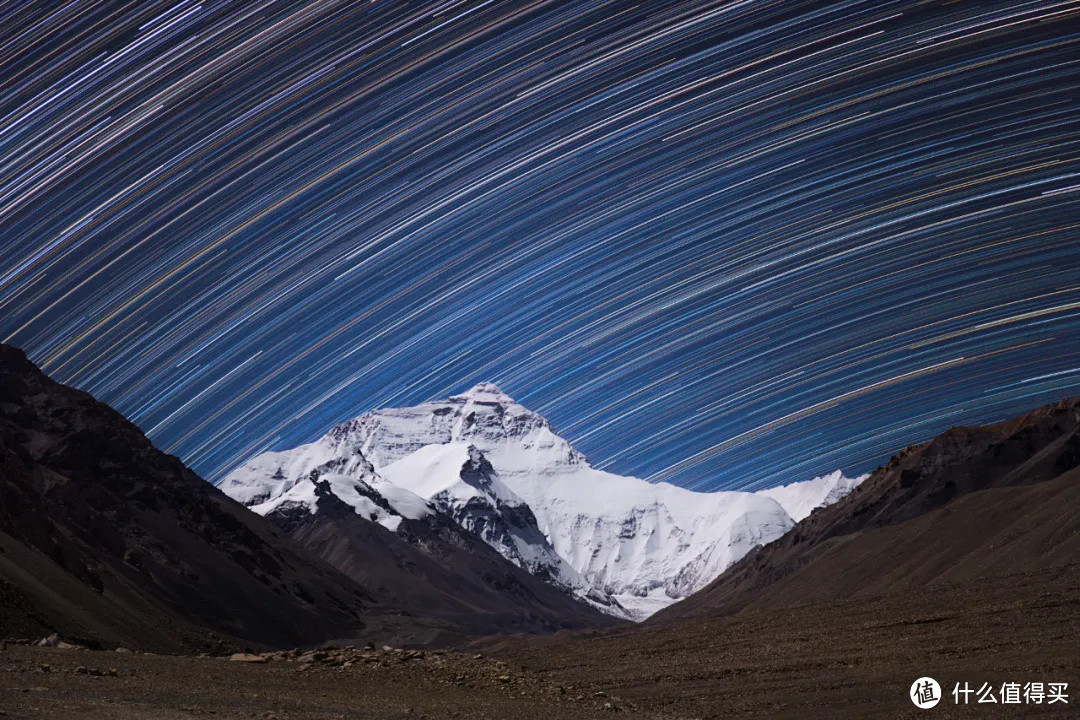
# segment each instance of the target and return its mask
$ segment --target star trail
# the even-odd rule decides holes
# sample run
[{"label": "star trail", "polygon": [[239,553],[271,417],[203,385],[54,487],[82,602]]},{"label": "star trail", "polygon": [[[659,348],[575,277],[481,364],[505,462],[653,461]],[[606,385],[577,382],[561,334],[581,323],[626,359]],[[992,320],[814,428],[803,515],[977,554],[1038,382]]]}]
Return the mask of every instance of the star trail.
[{"label": "star trail", "polygon": [[1001,420],[1080,389],[1080,0],[1063,2],[487,1],[109,1],[0,3],[0,340],[23,347],[45,371],[106,401],[212,481],[258,451],[310,442],[332,425],[372,408],[420,403],[488,379],[545,416],[598,467],[700,489],[760,487],[841,469],[858,473],[953,425]]}]

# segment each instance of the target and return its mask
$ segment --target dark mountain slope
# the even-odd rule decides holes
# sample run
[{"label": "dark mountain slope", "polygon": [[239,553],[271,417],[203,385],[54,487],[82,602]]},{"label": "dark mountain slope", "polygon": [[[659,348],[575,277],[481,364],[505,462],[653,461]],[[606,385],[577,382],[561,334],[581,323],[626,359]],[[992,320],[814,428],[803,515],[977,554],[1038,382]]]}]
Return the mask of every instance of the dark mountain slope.
[{"label": "dark mountain slope", "polygon": [[253,513],[195,475],[176,458],[158,451],[134,424],[86,393],[52,382],[16,348],[0,345],[0,636],[36,636],[55,630],[91,643],[175,650],[202,648],[222,640],[281,646],[311,645],[334,639],[367,639],[398,644],[431,644],[504,631],[540,632],[612,624],[613,620],[512,565],[479,539],[441,516],[429,523],[406,521],[406,536],[395,535],[353,511],[330,493],[323,499],[330,509],[317,517],[305,512],[277,516],[283,527]]},{"label": "dark mountain slope", "polygon": [[[628,698],[665,716],[713,718],[907,718],[919,715],[908,696],[914,678],[935,677],[946,694],[937,712],[949,717],[977,717],[995,713],[984,704],[953,705],[952,687],[985,683],[995,688],[1016,681],[1070,682],[1080,667],[1074,632],[1080,621],[1080,466],[1077,450],[1080,401],[1068,399],[995,427],[953,429],[931,442],[902,452],[847,498],[810,516],[782,538],[750,554],[702,591],[634,627],[582,634],[493,638],[475,643],[476,649],[520,663],[554,682],[585,686],[594,681],[612,698]],[[1000,716],[1065,717],[1070,710],[1060,704],[1019,707]]]},{"label": "dark mountain slope", "polygon": [[257,643],[294,645],[361,633],[360,613],[374,605],[371,597],[341,575],[282,540],[272,526],[197,477],[176,458],[157,451],[137,427],[89,395],[51,381],[13,347],[0,346],[0,636],[52,629],[93,642],[130,644],[174,650],[206,644],[214,633]]},{"label": "dark mountain slope", "polygon": [[879,469],[847,498],[810,516],[778,540],[757,549],[700,592],[654,616],[651,622],[733,613],[748,607],[777,608],[918,588],[932,588],[936,585],[1072,563],[1080,546],[1080,471],[1073,470],[1080,465],[1080,398],[1048,405],[1010,422],[985,427],[953,428],[927,444],[908,448]]},{"label": "dark mountain slope", "polygon": [[553,632],[560,629],[611,626],[618,622],[509,562],[477,536],[438,513],[421,520],[404,519],[396,533],[359,516],[355,510],[332,493],[327,483],[316,481],[318,501],[317,513],[305,507],[279,509],[267,516],[290,537],[384,600],[409,614],[432,616],[446,620],[454,627],[427,640],[433,644],[444,644],[472,636],[503,632]]}]

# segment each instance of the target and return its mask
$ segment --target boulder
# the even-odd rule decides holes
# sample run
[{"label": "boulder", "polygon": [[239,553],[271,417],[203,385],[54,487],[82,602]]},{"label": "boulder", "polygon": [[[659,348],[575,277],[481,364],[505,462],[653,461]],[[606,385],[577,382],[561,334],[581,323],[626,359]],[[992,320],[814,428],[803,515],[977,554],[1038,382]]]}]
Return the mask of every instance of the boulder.
[{"label": "boulder", "polygon": [[261,664],[267,662],[267,658],[260,655],[245,653],[235,653],[230,656],[229,660],[235,662],[254,663]]}]

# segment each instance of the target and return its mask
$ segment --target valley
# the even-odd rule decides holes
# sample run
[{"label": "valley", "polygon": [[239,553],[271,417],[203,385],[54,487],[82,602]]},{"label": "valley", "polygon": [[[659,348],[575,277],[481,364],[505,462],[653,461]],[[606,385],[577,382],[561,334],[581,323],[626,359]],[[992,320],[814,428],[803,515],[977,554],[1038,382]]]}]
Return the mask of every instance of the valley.
[{"label": "valley", "polygon": [[[909,683],[923,673],[937,678],[947,694],[955,683],[1073,680],[1080,671],[1073,630],[1080,625],[1080,564],[1046,570],[943,586],[924,593],[883,594],[858,600],[814,604],[782,611],[766,610],[631,629],[538,637],[518,636],[485,639],[466,649],[405,660],[401,651],[361,652],[378,660],[358,660],[348,667],[273,660],[265,664],[230,663],[226,657],[167,656],[10,646],[0,654],[0,708],[8,717],[30,720],[72,716],[92,720],[187,720],[191,718],[306,720],[395,720],[461,718],[480,720],[574,720],[608,717],[672,720],[736,718],[922,718],[906,697]],[[949,695],[932,715],[946,718],[1069,717],[1074,697],[1068,706],[955,706]],[[79,667],[117,669],[117,678],[76,674]]]},{"label": "valley", "polygon": [[[933,676],[947,692],[958,683],[1073,682],[1080,667],[1073,634],[1080,615],[1080,398],[1062,400],[998,425],[953,428],[928,442],[904,449],[866,478],[850,481],[837,474],[773,491],[774,499],[753,493],[697,494],[699,516],[746,522],[758,502],[785,514],[789,530],[728,560],[718,578],[639,623],[621,621],[527,561],[544,556],[573,569],[552,532],[550,504],[524,502],[530,476],[558,486],[562,463],[517,473],[500,453],[529,458],[530,440],[505,434],[507,414],[546,437],[544,456],[573,457],[541,417],[472,396],[390,415],[466,419],[498,438],[484,449],[449,437],[408,450],[379,471],[379,448],[359,442],[349,425],[326,436],[335,442],[258,460],[250,491],[253,513],[160,452],[132,425],[90,396],[50,381],[16,349],[0,345],[0,499],[0,633],[0,716],[23,718],[444,718],[592,718],[609,714],[660,720],[754,717],[809,718],[914,717],[907,686],[917,677]],[[1063,702],[997,709],[959,705],[946,696],[941,717],[1061,717]],[[686,518],[678,494],[660,487],[645,505]],[[636,542],[642,527],[622,525],[632,548],[662,551],[664,544]],[[640,490],[619,502],[639,503],[642,481],[623,478],[614,481]],[[581,458],[571,476],[594,477]],[[51,632],[55,647],[30,646]],[[723,513],[700,499],[726,503]]]},{"label": "valley", "polygon": [[0,720],[1069,720],[1080,713],[1080,1],[658,0],[0,0]]}]

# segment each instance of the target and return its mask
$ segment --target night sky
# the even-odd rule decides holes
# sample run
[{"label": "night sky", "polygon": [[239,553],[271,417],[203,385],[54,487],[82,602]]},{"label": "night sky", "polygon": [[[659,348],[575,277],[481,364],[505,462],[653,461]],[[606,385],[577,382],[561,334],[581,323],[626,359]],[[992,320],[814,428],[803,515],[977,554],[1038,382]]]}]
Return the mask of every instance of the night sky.
[{"label": "night sky", "polygon": [[212,481],[257,451],[312,441],[334,424],[375,407],[411,405],[489,380],[547,418],[598,467],[703,489],[756,487],[808,478],[838,468],[858,473],[955,424],[1000,420],[1080,390],[1080,2],[679,2],[327,1],[45,2],[0,2],[0,340],[23,347],[45,371],[108,402]]}]

